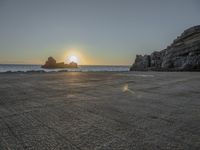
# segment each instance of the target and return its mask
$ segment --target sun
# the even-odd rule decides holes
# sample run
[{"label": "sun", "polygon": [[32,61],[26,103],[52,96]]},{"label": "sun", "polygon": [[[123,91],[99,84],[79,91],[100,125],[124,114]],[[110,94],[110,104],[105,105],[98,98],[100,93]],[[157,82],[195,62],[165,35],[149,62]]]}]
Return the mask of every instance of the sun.
[{"label": "sun", "polygon": [[72,55],[73,56],[69,56],[68,60],[70,61],[68,62],[73,62],[78,63],[79,60],[78,59],[76,56]]}]

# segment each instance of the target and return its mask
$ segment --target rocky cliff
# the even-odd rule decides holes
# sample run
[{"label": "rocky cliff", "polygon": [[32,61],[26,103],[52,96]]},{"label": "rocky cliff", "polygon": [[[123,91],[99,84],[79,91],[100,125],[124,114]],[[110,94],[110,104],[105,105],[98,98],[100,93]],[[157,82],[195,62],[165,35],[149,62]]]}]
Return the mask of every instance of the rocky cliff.
[{"label": "rocky cliff", "polygon": [[146,71],[144,70],[171,71],[200,71],[200,25],[189,28],[189,29],[186,30],[178,37],[174,40],[172,44],[165,49],[160,51],[156,51],[149,55],[143,55],[145,56],[140,55],[136,55],[135,63],[131,66],[130,70],[132,71],[136,70],[141,71],[141,70]]}]

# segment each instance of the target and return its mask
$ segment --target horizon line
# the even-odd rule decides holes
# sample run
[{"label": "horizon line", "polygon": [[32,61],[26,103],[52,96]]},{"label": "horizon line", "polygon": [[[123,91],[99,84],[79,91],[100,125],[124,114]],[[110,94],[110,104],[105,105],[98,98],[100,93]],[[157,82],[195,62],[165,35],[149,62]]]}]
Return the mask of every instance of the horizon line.
[{"label": "horizon line", "polygon": [[[125,65],[121,64],[81,64],[77,66],[130,66],[132,65],[127,65],[123,64]],[[39,64],[29,63],[25,64],[27,63],[0,63],[0,65],[42,65],[44,64]]]}]

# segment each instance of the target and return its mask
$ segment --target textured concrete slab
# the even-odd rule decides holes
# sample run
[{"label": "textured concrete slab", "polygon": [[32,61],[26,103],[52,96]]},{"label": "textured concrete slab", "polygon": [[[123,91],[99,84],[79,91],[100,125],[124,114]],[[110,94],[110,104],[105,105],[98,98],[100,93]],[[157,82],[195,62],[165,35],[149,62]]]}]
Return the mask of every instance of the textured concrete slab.
[{"label": "textured concrete slab", "polygon": [[138,150],[145,149],[150,150],[193,149],[200,149],[200,73],[196,72],[122,72],[117,73],[113,72],[86,73],[76,72],[62,73],[8,74],[0,74],[0,149],[22,150],[25,149],[48,149],[91,150],[95,149],[100,150],[129,150],[134,149]]}]

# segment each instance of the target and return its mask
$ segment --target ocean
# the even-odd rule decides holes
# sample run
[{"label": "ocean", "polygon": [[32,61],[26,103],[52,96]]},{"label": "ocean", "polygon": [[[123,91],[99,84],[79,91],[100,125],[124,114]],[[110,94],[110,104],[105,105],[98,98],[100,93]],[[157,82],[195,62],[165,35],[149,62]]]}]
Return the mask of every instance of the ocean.
[{"label": "ocean", "polygon": [[16,72],[23,71],[21,72],[34,71],[40,71],[42,70],[46,72],[50,72],[55,71],[55,72],[63,70],[65,70],[73,72],[91,72],[108,71],[115,71],[113,72],[122,71],[129,71],[129,67],[131,66],[108,66],[92,65],[81,65],[77,68],[73,68],[59,69],[45,69],[41,68],[41,65],[36,65],[20,64],[0,64],[0,72]]}]

